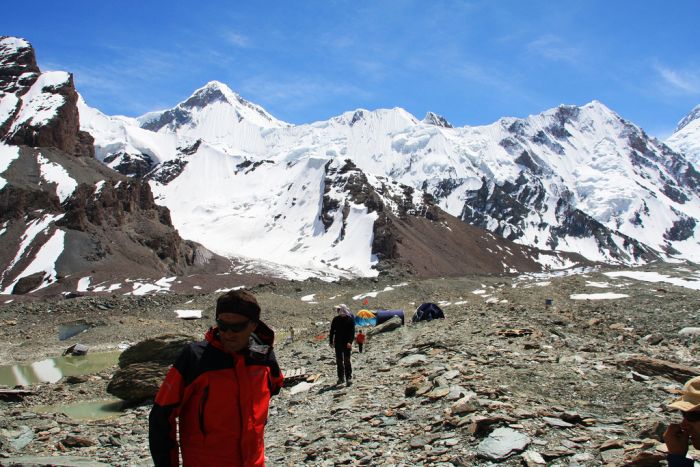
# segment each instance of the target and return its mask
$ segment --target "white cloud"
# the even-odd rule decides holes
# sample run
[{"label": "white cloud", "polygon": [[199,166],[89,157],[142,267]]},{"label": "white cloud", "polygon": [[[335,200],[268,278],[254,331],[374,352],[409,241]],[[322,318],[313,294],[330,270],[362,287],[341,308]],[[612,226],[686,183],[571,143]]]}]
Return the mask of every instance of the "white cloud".
[{"label": "white cloud", "polygon": [[250,41],[249,37],[243,35],[232,31],[227,31],[222,35],[225,40],[230,44],[240,48],[246,48],[250,47]]},{"label": "white cloud", "polygon": [[572,63],[577,63],[581,55],[580,49],[567,45],[560,37],[549,34],[540,37],[527,44],[527,50],[531,53],[552,61],[560,61]]},{"label": "white cloud", "polygon": [[672,91],[679,92],[686,94],[700,94],[700,70],[696,69],[682,70],[670,68],[660,64],[656,64],[654,67],[657,72],[663,80],[664,83],[670,87]]},{"label": "white cloud", "polygon": [[291,78],[284,81],[259,77],[242,84],[242,93],[257,102],[268,102],[283,106],[287,109],[309,108],[332,97],[339,96],[370,97],[368,92],[356,86],[330,82],[321,78],[305,77]]},{"label": "white cloud", "polygon": [[501,72],[492,68],[487,68],[479,64],[471,62],[465,62],[457,66],[456,73],[466,79],[475,83],[498,89],[504,92],[512,93],[516,93],[510,79],[505,78]]}]

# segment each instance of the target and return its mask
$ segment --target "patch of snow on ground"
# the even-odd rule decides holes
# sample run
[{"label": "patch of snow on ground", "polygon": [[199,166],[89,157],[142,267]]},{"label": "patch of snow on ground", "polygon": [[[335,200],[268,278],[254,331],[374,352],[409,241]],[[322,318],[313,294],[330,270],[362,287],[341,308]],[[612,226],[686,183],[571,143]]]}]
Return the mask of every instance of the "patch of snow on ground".
[{"label": "patch of snow on ground", "polygon": [[390,286],[386,286],[382,291],[375,291],[357,295],[353,297],[352,296],[353,300],[361,300],[361,299],[369,297],[376,298],[379,293],[394,290],[394,288]]},{"label": "patch of snow on ground", "polygon": [[116,283],[114,284],[113,284],[108,287],[104,285],[97,286],[92,289],[93,292],[102,292],[106,291],[109,292],[117,290],[121,288],[121,283]]},{"label": "patch of snow on ground", "polygon": [[586,284],[587,287],[606,288],[608,288],[612,286],[607,282],[601,282],[587,281]]},{"label": "patch of snow on ground", "polygon": [[143,295],[154,292],[156,293],[169,291],[173,281],[177,278],[175,277],[171,277],[167,278],[162,278],[154,283],[141,282],[135,281],[133,285],[133,291],[125,294],[126,295]]},{"label": "patch of snow on ground", "polygon": [[68,173],[61,165],[51,162],[40,154],[37,157],[37,161],[39,165],[42,179],[48,183],[52,183],[56,185],[56,194],[61,202],[63,202],[70,196],[71,196],[78,184],[74,179],[70,177]]},{"label": "patch of snow on ground", "polygon": [[245,286],[243,285],[239,286],[238,286],[227,288],[222,288],[215,290],[215,293],[223,293],[236,290],[245,289]]},{"label": "patch of snow on ground", "polygon": [[691,277],[685,278],[673,277],[654,272],[634,271],[618,271],[616,272],[612,272],[604,273],[606,276],[615,278],[618,277],[624,277],[647,282],[663,282],[695,290],[700,290],[700,276],[698,273],[694,273]]},{"label": "patch of snow on ground", "polygon": [[202,317],[202,310],[194,309],[176,309],[174,311],[179,319],[198,319]]},{"label": "patch of snow on ground", "polygon": [[352,297],[353,300],[360,300],[364,298],[373,297],[371,298],[376,298],[379,293],[379,291],[373,291],[375,292],[370,292],[362,294],[357,295]]},{"label": "patch of snow on ground", "polygon": [[[0,174],[4,173],[9,167],[12,162],[19,157],[19,147],[15,146],[11,146],[5,145],[0,143]],[[0,190],[6,185],[6,180],[0,176]],[[2,120],[0,117],[0,123]]]},{"label": "patch of snow on ground", "polygon": [[104,180],[99,180],[95,185],[95,190],[94,194],[95,198],[96,199],[99,194],[102,190],[104,186],[105,182]]},{"label": "patch of snow on ground", "polygon": [[570,299],[575,300],[597,300],[616,299],[630,297],[626,294],[621,294],[609,292],[605,293],[591,294],[574,294],[570,295]]},{"label": "patch of snow on ground", "polygon": [[48,241],[43,244],[32,262],[18,275],[16,280],[1,293],[5,294],[10,293],[17,282],[22,278],[38,272],[45,272],[44,279],[42,284],[34,290],[43,288],[56,281],[57,274],[55,268],[55,264],[58,258],[63,251],[64,245],[65,232],[61,230],[56,230]]},{"label": "patch of snow on ground", "polygon": [[315,294],[312,294],[308,295],[301,297],[301,301],[308,302],[310,302],[314,300]]},{"label": "patch of snow on ground", "polygon": [[[26,250],[33,241],[36,236],[47,229],[51,223],[56,221],[63,217],[63,214],[57,216],[51,215],[46,215],[39,219],[35,219],[29,222],[25,231],[21,238],[20,246],[15,256],[15,257],[6,269],[6,272],[12,269],[17,262],[22,258]],[[0,277],[4,276],[4,272]]]},{"label": "patch of snow on ground", "polygon": [[90,287],[91,279],[89,276],[80,279],[78,282],[76,291],[79,292],[84,292],[88,291],[89,287]]}]

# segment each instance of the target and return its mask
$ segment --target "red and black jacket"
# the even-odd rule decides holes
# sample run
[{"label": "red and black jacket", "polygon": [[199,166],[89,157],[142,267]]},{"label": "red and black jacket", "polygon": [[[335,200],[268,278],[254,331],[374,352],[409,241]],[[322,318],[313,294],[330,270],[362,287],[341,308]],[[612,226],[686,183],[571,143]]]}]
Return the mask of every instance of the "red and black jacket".
[{"label": "red and black jacket", "polygon": [[178,422],[180,447],[184,466],[264,466],[264,428],[267,421],[270,397],[278,393],[283,384],[283,377],[272,350],[273,332],[260,321],[249,347],[244,353],[230,353],[224,350],[218,338],[218,331],[214,327],[207,332],[205,341],[190,344],[183,351],[169,371],[158,392],[149,419],[149,446],[156,467],[179,465],[178,446],[176,435],[176,418]]}]

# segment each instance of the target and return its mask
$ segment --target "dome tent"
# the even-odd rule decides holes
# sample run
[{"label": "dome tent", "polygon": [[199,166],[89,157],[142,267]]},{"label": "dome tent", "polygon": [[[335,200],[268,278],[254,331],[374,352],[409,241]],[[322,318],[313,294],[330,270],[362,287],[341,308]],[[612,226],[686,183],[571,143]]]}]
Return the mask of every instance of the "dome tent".
[{"label": "dome tent", "polygon": [[404,313],[403,309],[397,309],[393,310],[375,310],[376,318],[376,324],[380,324],[387,321],[395,316],[399,318],[403,326],[404,324]]},{"label": "dome tent", "polygon": [[377,319],[375,314],[369,310],[363,309],[359,310],[355,316],[355,324],[358,326],[372,326],[377,324]]},{"label": "dome tent", "polygon": [[443,310],[437,305],[433,303],[424,303],[418,307],[412,317],[412,322],[429,321],[435,319],[444,319],[445,317]]}]

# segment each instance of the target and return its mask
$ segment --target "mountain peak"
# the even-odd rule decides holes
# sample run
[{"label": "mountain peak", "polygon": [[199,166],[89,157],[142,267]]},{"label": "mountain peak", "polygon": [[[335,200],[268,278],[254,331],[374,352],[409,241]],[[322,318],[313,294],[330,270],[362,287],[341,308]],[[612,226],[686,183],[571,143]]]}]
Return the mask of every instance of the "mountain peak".
[{"label": "mountain peak", "polygon": [[199,90],[206,89],[218,89],[224,91],[233,92],[230,88],[229,86],[224,83],[217,80],[213,80],[208,82],[205,86],[204,86]]},{"label": "mountain peak", "polygon": [[0,65],[4,65],[12,57],[28,52],[34,55],[33,49],[30,43],[24,39],[10,36],[0,36]]},{"label": "mountain peak", "polygon": [[182,102],[179,106],[187,108],[202,108],[215,102],[227,102],[231,104],[242,101],[239,95],[234,92],[224,83],[217,81],[210,81],[204,86],[196,90],[186,101]]},{"label": "mountain peak", "polygon": [[[225,113],[231,121],[239,123],[245,120],[254,125],[262,128],[286,126],[288,125],[276,119],[263,108],[244,99],[225,84],[219,81],[213,80],[195,91],[190,97],[173,108],[168,110],[148,113],[138,118],[141,128],[153,131],[158,131],[162,128],[167,127],[173,132],[184,125],[192,125],[194,114],[208,113],[212,105],[220,103],[230,107]],[[223,115],[217,114],[213,119],[220,120]]]},{"label": "mountain peak", "polygon": [[694,109],[681,120],[679,122],[674,132],[674,133],[679,131],[695,120],[700,119],[700,105],[697,105]]},{"label": "mountain peak", "polygon": [[593,100],[580,108],[587,109],[593,109],[603,113],[618,115],[615,112],[599,100]]},{"label": "mountain peak", "polygon": [[428,112],[423,120],[424,123],[430,124],[436,126],[447,128],[453,128],[453,126],[448,120],[443,117],[432,112]]},{"label": "mountain peak", "polygon": [[30,43],[21,38],[6,36],[0,36],[0,91],[12,93],[29,88],[33,83],[40,72],[39,68],[36,62],[35,53],[33,48]]}]

